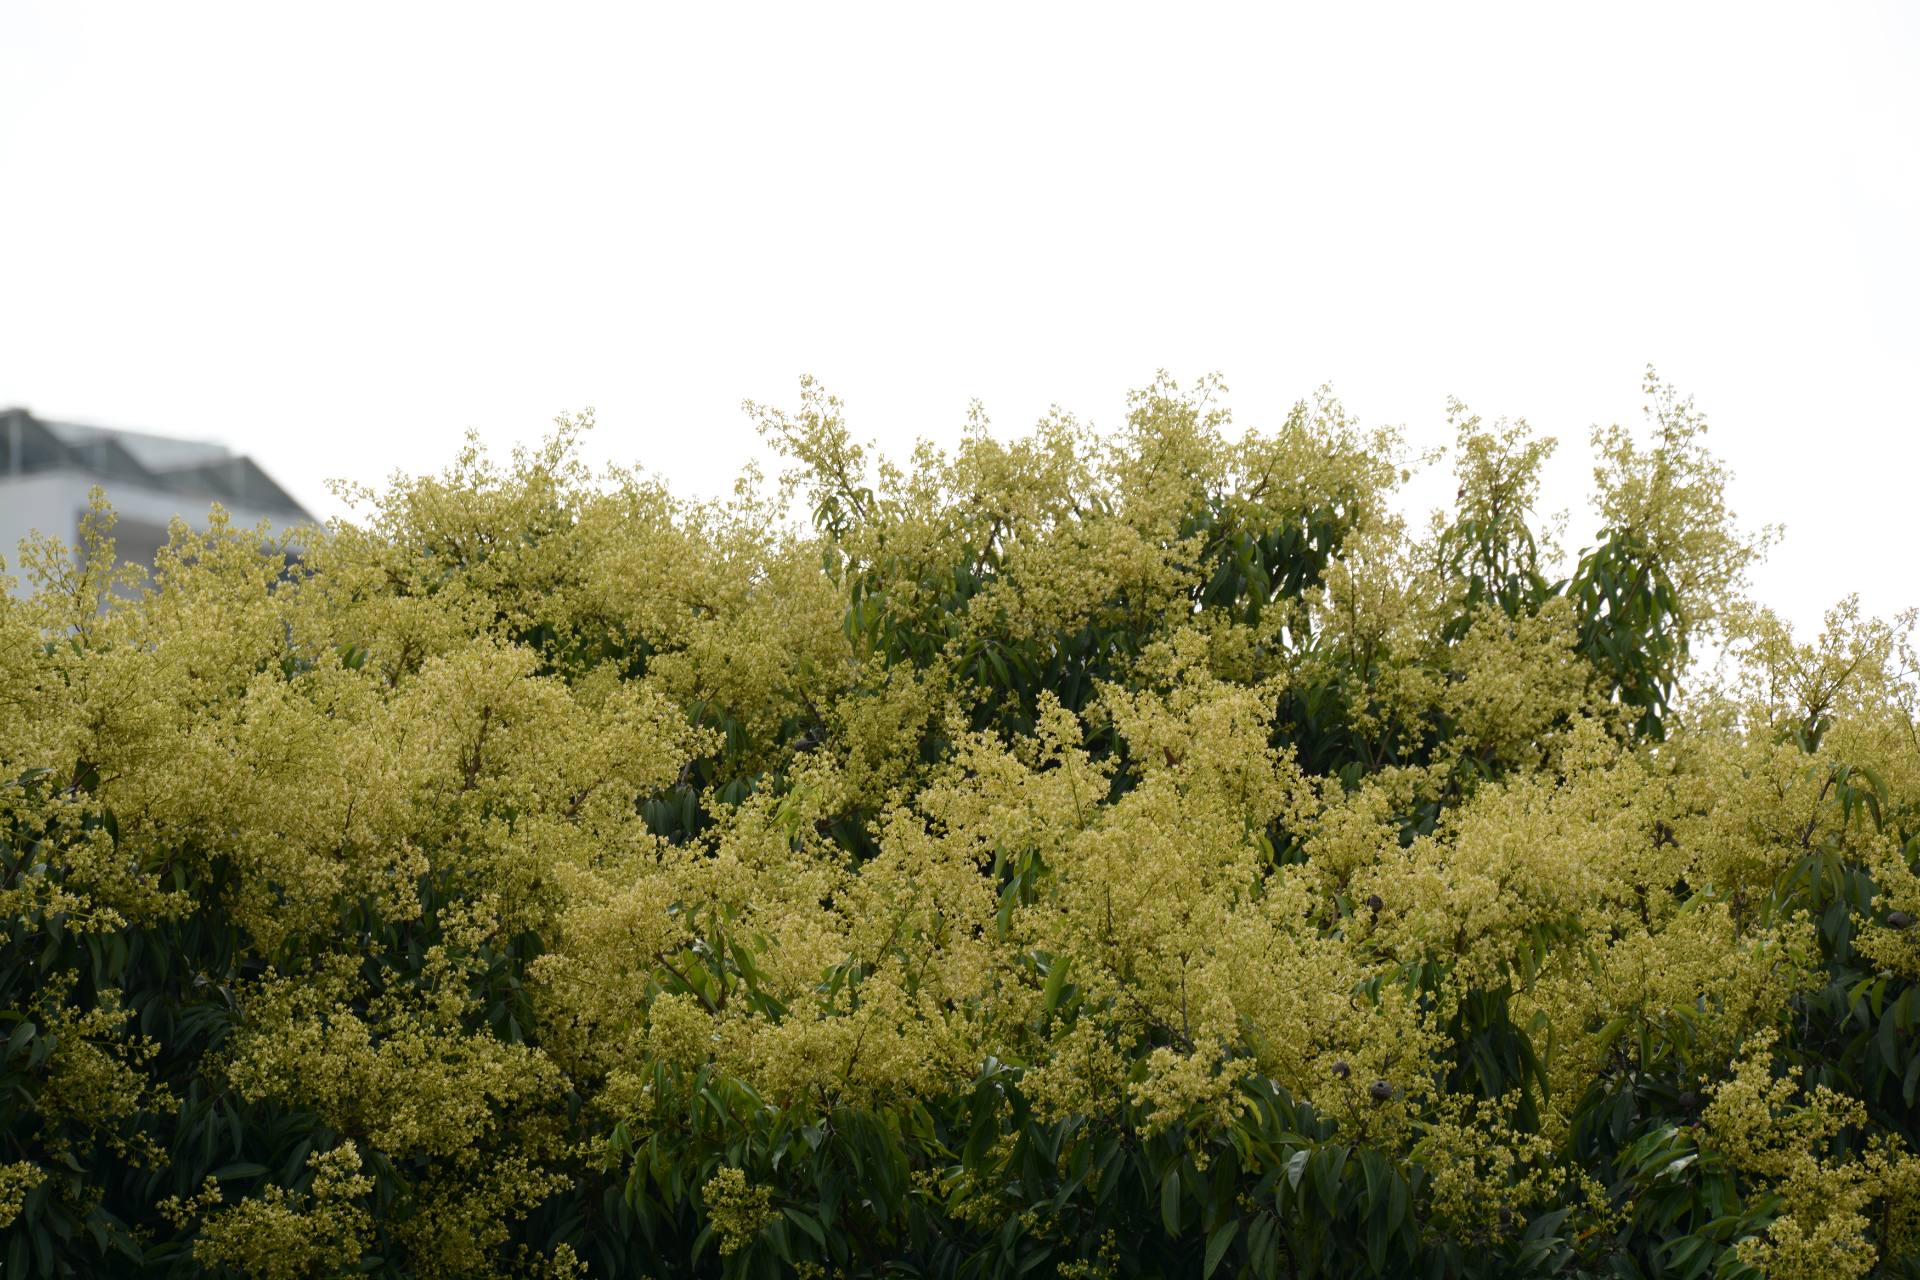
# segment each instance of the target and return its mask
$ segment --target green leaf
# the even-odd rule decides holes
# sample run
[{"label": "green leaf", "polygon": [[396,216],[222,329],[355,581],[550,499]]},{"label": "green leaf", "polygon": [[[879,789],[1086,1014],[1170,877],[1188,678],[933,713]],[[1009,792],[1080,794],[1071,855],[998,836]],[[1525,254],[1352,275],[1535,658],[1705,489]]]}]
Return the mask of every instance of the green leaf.
[{"label": "green leaf", "polygon": [[823,1248],[826,1241],[824,1229],[816,1218],[798,1209],[788,1208],[783,1211],[786,1218],[791,1221]]},{"label": "green leaf", "polygon": [[1316,1191],[1328,1216],[1335,1216],[1337,1212],[1341,1177],[1348,1154],[1348,1147],[1336,1146],[1322,1150],[1312,1163],[1312,1170]]},{"label": "green leaf", "polygon": [[1364,1181],[1367,1211],[1372,1214],[1381,1208],[1381,1188],[1389,1176],[1384,1161],[1377,1153],[1370,1149],[1362,1152],[1361,1167]]},{"label": "green leaf", "polygon": [[1276,1221],[1270,1213],[1261,1212],[1248,1233],[1248,1246],[1249,1260],[1256,1274],[1263,1277],[1274,1275],[1277,1270],[1277,1251],[1270,1248],[1276,1227]]},{"label": "green leaf", "polygon": [[1206,1247],[1202,1274],[1203,1280],[1212,1275],[1240,1230],[1241,1222],[1236,1218],[1225,1221],[1210,1233]]},{"label": "green leaf", "polygon": [[1297,1191],[1312,1153],[1307,1149],[1301,1149],[1290,1157],[1285,1167],[1286,1177],[1291,1188]]},{"label": "green leaf", "polygon": [[1180,1233],[1181,1206],[1180,1201],[1181,1193],[1178,1163],[1169,1167],[1161,1184],[1160,1205],[1162,1220],[1167,1234],[1171,1237],[1177,1237]]},{"label": "green leaf", "polygon": [[259,1163],[243,1162],[226,1165],[214,1171],[210,1176],[220,1181],[256,1177],[268,1172],[268,1167]]},{"label": "green leaf", "polygon": [[37,1033],[37,1026],[32,1021],[22,1021],[8,1037],[4,1052],[5,1056],[11,1056],[31,1042]]},{"label": "green leaf", "polygon": [[1052,963],[1043,994],[1043,1009],[1046,1014],[1051,1015],[1057,1007],[1064,988],[1068,971],[1071,966],[1071,957],[1055,957]]}]

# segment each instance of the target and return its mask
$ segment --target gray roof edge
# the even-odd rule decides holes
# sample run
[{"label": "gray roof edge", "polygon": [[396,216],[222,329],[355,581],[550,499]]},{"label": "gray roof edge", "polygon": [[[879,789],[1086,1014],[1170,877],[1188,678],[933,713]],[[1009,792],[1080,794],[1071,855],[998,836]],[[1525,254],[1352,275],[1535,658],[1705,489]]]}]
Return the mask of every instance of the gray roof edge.
[{"label": "gray roof edge", "polygon": [[[148,433],[45,420],[20,407],[0,409],[0,477],[68,470],[96,478],[110,492],[114,484],[130,484],[202,501],[259,511],[290,524],[318,524],[317,520],[251,457],[215,444]],[[22,458],[12,457],[17,444],[26,445],[24,429],[46,444],[37,458],[23,450]],[[63,457],[45,457],[46,450],[56,448]]]}]

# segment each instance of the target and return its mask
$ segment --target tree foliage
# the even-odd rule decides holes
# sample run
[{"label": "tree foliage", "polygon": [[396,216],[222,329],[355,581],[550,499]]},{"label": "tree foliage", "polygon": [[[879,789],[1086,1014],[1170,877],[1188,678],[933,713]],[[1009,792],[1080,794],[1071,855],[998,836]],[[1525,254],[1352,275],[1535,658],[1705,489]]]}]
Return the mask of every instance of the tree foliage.
[{"label": "tree foliage", "polygon": [[[11,1275],[458,1276],[1920,1276],[1920,752],[1908,631],[1839,607],[1812,644],[1742,597],[1754,543],[1735,527],[1693,408],[1650,380],[1651,437],[1599,432],[1592,542],[1566,556],[1534,525],[1546,440],[1457,411],[1457,503],[1419,535],[1394,515],[1402,451],[1322,395],[1270,433],[1233,431],[1213,381],[1185,390],[1162,377],[1109,440],[1058,414],[1010,444],[975,423],[954,453],[871,460],[811,382],[795,411],[754,410],[794,469],[773,491],[749,475],[730,502],[689,504],[633,473],[586,474],[572,424],[502,468],[471,448],[446,475],[360,495],[360,517],[288,542],[227,525],[175,530],[148,583],[115,564],[103,501],[78,548],[27,546],[35,594],[0,607],[0,1261]],[[1732,656],[1721,680],[1688,679],[1703,638]]]}]

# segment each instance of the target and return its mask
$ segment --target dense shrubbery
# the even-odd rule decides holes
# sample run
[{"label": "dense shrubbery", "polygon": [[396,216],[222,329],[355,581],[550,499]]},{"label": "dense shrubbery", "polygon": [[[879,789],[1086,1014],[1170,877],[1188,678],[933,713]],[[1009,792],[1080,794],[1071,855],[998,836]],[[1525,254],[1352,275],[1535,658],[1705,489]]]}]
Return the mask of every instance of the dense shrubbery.
[{"label": "dense shrubbery", "polygon": [[[1739,596],[1752,545],[1733,528],[1691,410],[1652,385],[1652,440],[1603,434],[1592,547],[1566,561],[1528,526],[1543,443],[1459,413],[1457,509],[1417,536],[1391,516],[1398,448],[1318,401],[1271,434],[1230,441],[1211,395],[1160,383],[1138,396],[1125,433],[1103,445],[1064,417],[1010,446],[973,431],[956,454],[870,467],[818,390],[764,426],[798,469],[779,492],[688,506],[634,476],[583,477],[567,430],[502,472],[468,455],[445,478],[398,485],[289,563],[249,531],[177,532],[146,591],[111,585],[107,514],[83,553],[29,549],[37,596],[0,605],[0,1248],[6,1275],[565,1275],[1920,1276],[1920,753],[1905,632],[1840,611],[1808,647]],[[1707,635],[1738,660],[1719,681],[1676,685]],[[804,497],[813,533],[789,532],[784,512]]]}]

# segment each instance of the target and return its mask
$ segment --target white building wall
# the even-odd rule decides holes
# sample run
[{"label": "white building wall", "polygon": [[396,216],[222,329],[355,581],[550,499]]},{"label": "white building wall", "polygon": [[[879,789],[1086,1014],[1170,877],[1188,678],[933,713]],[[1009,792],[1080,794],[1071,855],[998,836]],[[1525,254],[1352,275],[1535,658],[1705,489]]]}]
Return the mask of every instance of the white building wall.
[{"label": "white building wall", "polygon": [[[11,476],[0,474],[0,555],[13,582],[12,595],[25,596],[29,585],[19,579],[19,543],[33,532],[55,536],[71,546],[77,543],[80,517],[87,511],[89,491],[99,479],[83,471],[64,469]],[[155,550],[164,543],[166,529],[176,514],[197,529],[206,529],[211,500],[194,501],[177,493],[116,481],[103,487],[120,521],[115,538],[120,556],[150,564]],[[270,516],[258,509],[232,505],[226,509],[235,527],[252,527]]]}]

